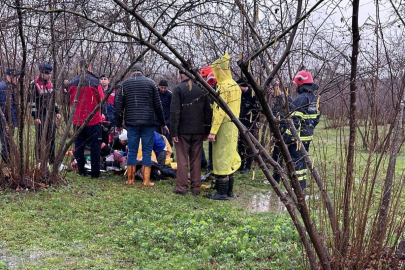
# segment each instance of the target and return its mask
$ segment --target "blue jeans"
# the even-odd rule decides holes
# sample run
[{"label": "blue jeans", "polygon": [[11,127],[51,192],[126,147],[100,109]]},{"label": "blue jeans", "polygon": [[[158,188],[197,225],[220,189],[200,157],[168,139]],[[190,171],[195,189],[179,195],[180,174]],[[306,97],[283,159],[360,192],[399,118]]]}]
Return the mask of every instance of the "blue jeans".
[{"label": "blue jeans", "polygon": [[152,163],[151,159],[151,155],[153,147],[154,141],[154,134],[155,126],[127,126],[128,138],[128,152],[127,165],[136,165],[137,159],[136,161],[139,145],[140,138],[142,140],[142,165],[150,167]]},{"label": "blue jeans", "polygon": [[[102,125],[98,124],[93,126],[86,126],[78,136],[75,140],[75,156],[77,163],[79,175],[86,175],[87,173],[84,167],[86,162],[84,154],[84,151],[86,144],[90,147],[91,154],[90,159],[91,157],[91,177],[96,178],[100,177],[100,165],[101,143],[102,142],[101,135],[101,126]],[[76,130],[81,126],[74,126],[74,129]]]}]

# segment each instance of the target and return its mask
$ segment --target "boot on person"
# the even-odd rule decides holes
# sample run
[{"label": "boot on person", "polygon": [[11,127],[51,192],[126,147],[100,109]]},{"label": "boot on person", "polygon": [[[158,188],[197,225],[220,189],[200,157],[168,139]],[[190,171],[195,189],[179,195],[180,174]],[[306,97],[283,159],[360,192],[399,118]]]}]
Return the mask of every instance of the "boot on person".
[{"label": "boot on person", "polygon": [[227,197],[228,192],[229,182],[229,176],[225,176],[227,177],[223,177],[217,178],[216,183],[216,188],[217,192],[214,194],[209,194],[208,193],[207,198],[215,200],[228,200],[228,195]]},{"label": "boot on person", "polygon": [[148,186],[149,187],[153,187],[155,184],[152,182],[150,182],[151,168],[150,166],[146,166],[142,165],[142,169],[143,181],[142,186],[144,187]]},{"label": "boot on person", "polygon": [[128,165],[127,168],[127,176],[128,176],[127,180],[125,184],[128,185],[134,185],[134,180],[135,176],[136,166],[134,165]]},{"label": "boot on person", "polygon": [[227,195],[229,197],[234,197],[233,191],[234,181],[234,175],[232,174],[230,175],[229,176],[229,181]]}]

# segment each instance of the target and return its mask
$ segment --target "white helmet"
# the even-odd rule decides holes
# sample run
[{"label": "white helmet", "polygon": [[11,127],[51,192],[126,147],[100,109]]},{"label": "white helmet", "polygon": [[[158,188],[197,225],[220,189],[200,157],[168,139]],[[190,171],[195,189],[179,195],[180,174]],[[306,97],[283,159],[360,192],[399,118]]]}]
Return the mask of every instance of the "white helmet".
[{"label": "white helmet", "polygon": [[121,134],[119,135],[119,139],[125,141],[129,140],[128,139],[127,134],[127,130],[125,129],[123,129]]}]

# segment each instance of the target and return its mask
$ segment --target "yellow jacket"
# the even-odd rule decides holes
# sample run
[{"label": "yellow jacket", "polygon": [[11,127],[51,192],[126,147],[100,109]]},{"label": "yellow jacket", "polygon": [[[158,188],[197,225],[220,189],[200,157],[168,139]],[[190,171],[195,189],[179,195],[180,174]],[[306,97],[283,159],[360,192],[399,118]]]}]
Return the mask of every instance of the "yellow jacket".
[{"label": "yellow jacket", "polygon": [[[241,159],[237,151],[238,130],[227,114],[216,104],[214,104],[212,125],[210,133],[216,135],[215,142],[213,142],[213,173],[219,175],[229,175],[236,171],[241,166]],[[228,105],[235,116],[238,117],[240,112],[241,94],[240,86],[232,79],[230,68],[230,62],[228,53],[219,59],[213,62],[211,66],[215,77],[217,80],[217,92],[219,92],[220,96]]]}]

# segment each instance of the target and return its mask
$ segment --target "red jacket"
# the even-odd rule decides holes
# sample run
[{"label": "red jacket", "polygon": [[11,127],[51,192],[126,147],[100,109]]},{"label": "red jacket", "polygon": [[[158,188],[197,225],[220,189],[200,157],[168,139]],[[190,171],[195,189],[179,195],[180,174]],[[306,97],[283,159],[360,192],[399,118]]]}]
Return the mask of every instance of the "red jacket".
[{"label": "red jacket", "polygon": [[[74,125],[82,125],[90,113],[99,105],[101,101],[104,97],[103,91],[98,88],[99,83],[99,79],[95,75],[88,71],[87,70],[85,77],[84,83],[81,89],[78,99],[77,106],[74,117],[73,122]],[[74,103],[74,99],[76,94],[80,79],[80,74],[71,80],[69,88],[71,107],[73,107]],[[87,125],[91,126],[99,124],[101,121],[101,113],[99,109]]]},{"label": "red jacket", "polygon": [[[108,98],[105,103],[105,104],[109,104],[114,105],[115,94],[115,90],[113,90],[113,91]],[[99,91],[103,92],[103,89],[101,85],[98,86],[99,90]],[[109,91],[111,86],[109,84],[107,91]]]}]

